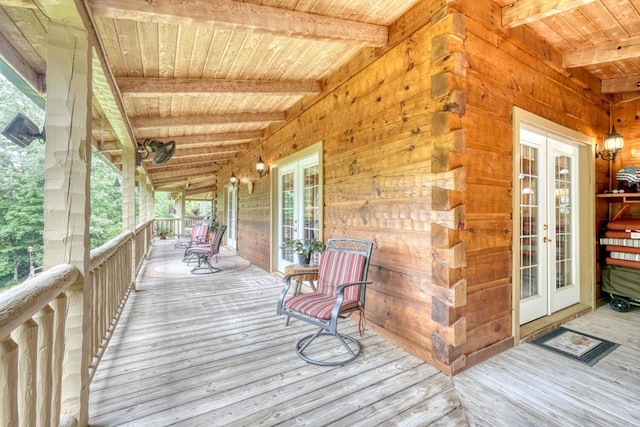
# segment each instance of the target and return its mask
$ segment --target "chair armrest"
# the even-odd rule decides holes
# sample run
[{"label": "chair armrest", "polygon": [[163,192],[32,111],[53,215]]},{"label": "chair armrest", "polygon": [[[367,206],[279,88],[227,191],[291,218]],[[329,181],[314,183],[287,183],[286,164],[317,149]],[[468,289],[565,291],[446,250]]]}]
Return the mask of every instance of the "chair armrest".
[{"label": "chair armrest", "polygon": [[291,276],[295,276],[297,274],[292,274],[284,277],[283,280],[284,285],[282,290],[281,291],[278,299],[277,308],[277,313],[278,315],[282,314],[282,309],[284,305],[284,300],[289,289],[291,284],[290,281]]},{"label": "chair armrest", "polygon": [[339,295],[344,293],[344,289],[351,286],[359,285],[363,285],[366,287],[367,283],[368,284],[374,283],[371,281],[361,281],[357,282],[352,282],[346,283],[339,285],[336,289],[335,294],[339,294]]},{"label": "chair armrest", "polygon": [[336,288],[335,294],[337,295],[336,301],[332,310],[331,318],[336,320],[340,313],[340,309],[344,298],[344,292],[345,288],[352,286],[359,285],[366,287],[367,284],[371,284],[371,281],[359,281],[357,282],[352,282],[344,283],[340,285]]}]

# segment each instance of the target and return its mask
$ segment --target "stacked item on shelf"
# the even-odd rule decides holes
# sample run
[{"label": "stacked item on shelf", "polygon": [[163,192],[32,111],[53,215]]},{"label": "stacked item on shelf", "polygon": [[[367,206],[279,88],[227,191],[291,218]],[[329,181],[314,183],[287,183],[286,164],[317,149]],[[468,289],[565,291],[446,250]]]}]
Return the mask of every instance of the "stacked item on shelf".
[{"label": "stacked item on shelf", "polygon": [[604,237],[600,238],[600,243],[608,253],[602,273],[602,289],[611,295],[611,307],[617,311],[628,311],[631,304],[640,305],[640,218],[614,218],[607,225]]}]

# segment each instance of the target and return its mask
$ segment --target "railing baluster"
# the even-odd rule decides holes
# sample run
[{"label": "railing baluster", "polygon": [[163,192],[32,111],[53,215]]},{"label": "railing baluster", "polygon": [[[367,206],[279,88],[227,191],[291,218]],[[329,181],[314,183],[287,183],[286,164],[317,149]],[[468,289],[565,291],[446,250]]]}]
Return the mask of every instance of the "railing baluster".
[{"label": "railing baluster", "polygon": [[0,342],[0,384],[3,384],[0,388],[0,427],[13,427],[18,425],[18,396],[17,387],[13,386],[18,382],[18,346],[9,336]]},{"label": "railing baluster", "polygon": [[13,338],[18,346],[18,406],[19,426],[31,427],[35,425],[35,413],[33,405],[36,401],[36,386],[38,326],[34,320],[29,319],[12,332]]},{"label": "railing baluster", "polygon": [[[86,405],[88,388],[79,388],[81,384],[89,383],[102,357],[130,293],[134,289],[135,276],[146,256],[152,240],[153,221],[149,221],[136,229],[136,233],[126,232],[91,253],[91,267],[87,282],[93,286],[85,290],[78,269],[70,265],[60,265],[51,268],[34,278],[0,295],[0,365],[0,427],[33,426],[55,426],[65,422],[74,423],[77,409],[74,405]],[[88,371],[84,369],[86,358],[91,361]],[[67,402],[67,415],[62,407],[63,402]]]},{"label": "railing baluster", "polygon": [[51,415],[51,406],[52,382],[48,380],[52,377],[53,334],[54,310],[48,304],[33,318],[38,327],[37,372],[37,398],[36,425],[45,427],[50,425]]},{"label": "railing baluster", "polygon": [[61,405],[61,394],[62,368],[64,352],[64,334],[66,318],[67,300],[66,294],[60,293],[50,304],[54,312],[52,352],[52,365],[51,384],[52,388],[51,403],[51,416],[49,425],[54,426],[58,424],[60,419]]}]

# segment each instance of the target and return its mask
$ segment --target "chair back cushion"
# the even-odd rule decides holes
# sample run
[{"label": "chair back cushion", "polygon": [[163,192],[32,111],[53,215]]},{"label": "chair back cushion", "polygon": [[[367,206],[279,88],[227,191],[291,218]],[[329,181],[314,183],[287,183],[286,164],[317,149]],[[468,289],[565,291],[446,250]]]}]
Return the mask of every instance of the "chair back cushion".
[{"label": "chair back cushion", "polygon": [[208,235],[209,229],[209,225],[203,223],[201,224],[194,225],[193,230],[192,237],[192,241],[202,242],[206,241],[206,239]]},{"label": "chair back cushion", "polygon": [[[322,252],[318,269],[317,292],[331,297],[335,297],[335,290],[340,284],[361,281],[366,260],[362,254],[330,250]],[[352,286],[345,289],[344,303],[358,301],[360,286]]]}]

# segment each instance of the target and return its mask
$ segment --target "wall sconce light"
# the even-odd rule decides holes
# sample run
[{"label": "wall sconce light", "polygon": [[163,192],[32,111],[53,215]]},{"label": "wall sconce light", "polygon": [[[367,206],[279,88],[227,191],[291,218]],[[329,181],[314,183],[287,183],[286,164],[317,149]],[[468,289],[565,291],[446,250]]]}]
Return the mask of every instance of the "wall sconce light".
[{"label": "wall sconce light", "polygon": [[616,157],[623,147],[624,143],[623,137],[616,131],[615,126],[613,126],[610,133],[605,138],[603,144],[604,148],[601,150],[599,146],[596,146],[596,150],[595,157],[600,157],[604,160],[611,161],[615,162]]},{"label": "wall sconce light", "polygon": [[230,178],[230,182],[231,184],[234,188],[237,187],[239,179],[234,175],[233,171]]},{"label": "wall sconce light", "polygon": [[260,156],[258,161],[255,166],[258,173],[260,177],[261,178],[269,174],[269,168],[264,162]]}]

